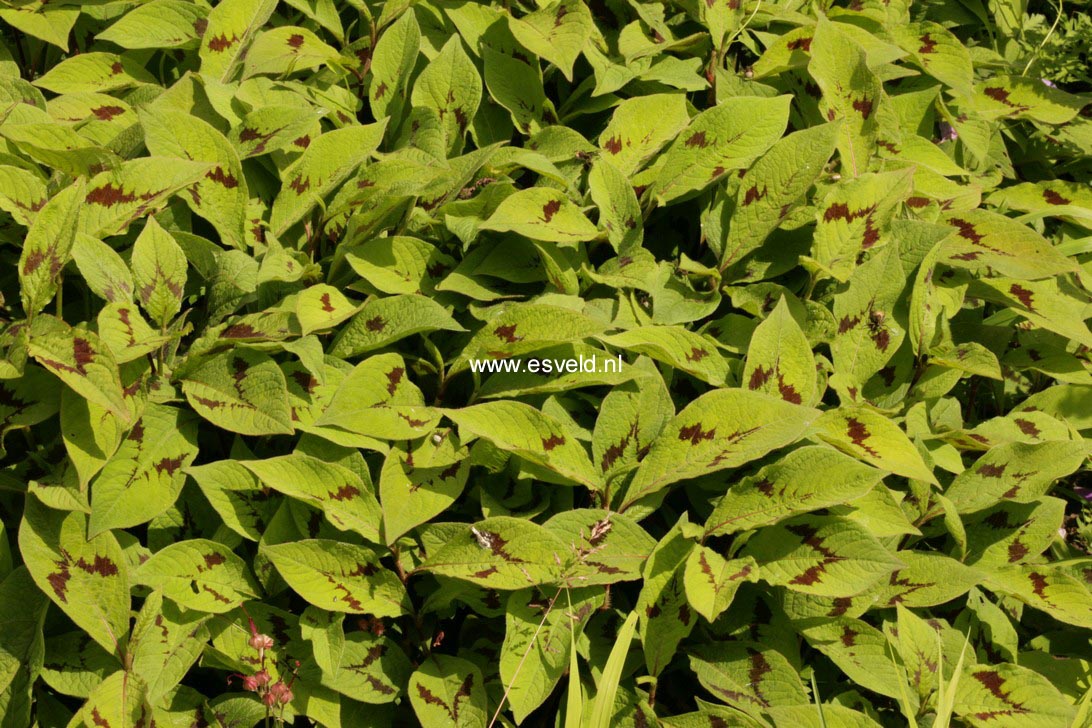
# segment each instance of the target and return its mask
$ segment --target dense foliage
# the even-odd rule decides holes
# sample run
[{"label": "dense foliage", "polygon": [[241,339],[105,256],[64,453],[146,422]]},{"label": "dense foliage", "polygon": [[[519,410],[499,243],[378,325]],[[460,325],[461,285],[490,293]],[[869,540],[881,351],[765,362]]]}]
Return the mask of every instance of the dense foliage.
[{"label": "dense foliage", "polygon": [[[0,726],[488,726],[1086,726],[1092,714],[1092,485],[1086,480],[1092,429],[1092,99],[1088,5],[1020,1],[792,0],[283,0],[4,0],[0,23]],[[590,371],[529,371],[572,359],[596,362]],[[527,368],[481,372],[496,360]]]}]

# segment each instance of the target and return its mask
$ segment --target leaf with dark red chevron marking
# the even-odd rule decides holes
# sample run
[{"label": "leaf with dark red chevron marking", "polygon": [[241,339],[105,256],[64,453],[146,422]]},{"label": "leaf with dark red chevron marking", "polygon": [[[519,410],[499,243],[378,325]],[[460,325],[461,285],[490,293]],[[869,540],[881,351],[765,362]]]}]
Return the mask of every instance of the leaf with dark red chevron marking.
[{"label": "leaf with dark red chevron marking", "polygon": [[756,581],[760,578],[760,570],[758,565],[751,557],[727,560],[715,551],[707,547],[700,546],[692,551],[687,559],[683,578],[685,591],[689,602],[698,613],[711,623],[728,608],[741,584]]},{"label": "leaf with dark red chevron marking", "polygon": [[106,532],[88,539],[86,535],[87,517],[78,511],[62,512],[45,507],[34,497],[28,496],[18,536],[19,548],[31,577],[41,590],[81,629],[110,654],[119,655],[124,652],[129,628],[130,595],[128,569],[124,552],[112,533]]},{"label": "leaf with dark red chevron marking", "polygon": [[336,670],[332,672],[320,672],[313,667],[300,677],[317,682],[321,678],[323,684],[342,695],[377,706],[404,698],[413,667],[403,650],[394,639],[365,631],[352,631],[345,635],[344,647]]},{"label": "leaf with dark red chevron marking", "polygon": [[114,453],[91,482],[91,510],[88,527],[89,536],[111,529],[130,528],[147,522],[167,511],[176,501],[185,481],[183,469],[189,466],[197,456],[197,418],[190,412],[150,402]]},{"label": "leaf with dark red chevron marking", "polygon": [[702,645],[690,656],[690,664],[699,682],[719,700],[755,718],[761,718],[770,707],[800,705],[808,702],[808,694],[796,670],[786,657],[770,646],[747,641],[739,641]]},{"label": "leaf with dark red chevron marking", "polygon": [[297,452],[289,455],[242,461],[242,465],[257,477],[263,485],[285,495],[303,502],[322,511],[327,519],[339,530],[355,532],[371,542],[380,543],[381,512],[370,477],[366,479],[356,472],[340,464],[324,461],[316,457]]},{"label": "leaf with dark red chevron marking", "polygon": [[782,298],[772,312],[757,327],[752,335],[741,379],[748,389],[766,393],[793,404],[812,404],[816,393],[816,364],[807,338],[791,313],[786,299]]},{"label": "leaf with dark red chevron marking", "polygon": [[423,571],[467,581],[480,586],[500,590],[515,590],[540,585],[560,582],[573,558],[570,548],[553,532],[532,522],[506,516],[497,516],[460,528],[447,543],[430,555],[421,567]]},{"label": "leaf with dark red chevron marking", "polygon": [[125,423],[130,421],[130,413],[124,398],[118,366],[112,353],[94,333],[69,327],[61,321],[43,314],[37,318],[30,330],[28,353],[46,369],[81,396],[107,409]]},{"label": "leaf with dark red chevron marking", "polygon": [[410,676],[408,687],[409,699],[421,725],[442,725],[449,724],[455,726],[482,724],[488,721],[488,702],[482,673],[474,663],[457,657],[437,654],[426,661]]},{"label": "leaf with dark red chevron marking", "polygon": [[863,464],[831,448],[813,445],[796,449],[752,475],[740,480],[721,498],[706,521],[706,535],[728,534],[768,526],[790,516],[852,502],[868,493],[883,477],[883,471]]},{"label": "leaf with dark red chevron marking", "polygon": [[283,544],[263,544],[261,550],[272,562],[277,571],[298,594],[313,605],[334,612],[354,614],[369,614],[379,617],[399,617],[409,609],[408,595],[397,575],[380,564],[376,554],[366,547],[343,542],[321,539],[307,539]]},{"label": "leaf with dark red chevron marking", "polygon": [[817,411],[749,390],[722,389],[709,392],[696,399],[673,419],[653,444],[624,495],[623,509],[675,482],[738,466],[797,440],[818,415]]},{"label": "leaf with dark red chevron marking", "polygon": [[185,608],[208,613],[223,613],[235,608],[244,601],[258,595],[259,587],[245,562],[228,547],[218,542],[205,539],[191,539],[170,544],[158,551],[140,565],[133,575],[134,582],[164,591],[164,595]]},{"label": "leaf with dark red chevron marking", "polygon": [[511,452],[532,463],[539,465],[564,477],[592,488],[597,488],[602,476],[593,466],[586,450],[566,425],[522,402],[508,401],[495,401],[464,408],[445,410],[445,416],[457,424],[464,436],[471,435],[487,439],[498,448]]},{"label": "leaf with dark red chevron marking", "polygon": [[881,582],[902,565],[869,531],[859,524],[844,518],[806,516],[760,530],[747,544],[741,554],[754,557],[760,567],[763,580],[794,590],[821,596],[837,597],[854,596]]},{"label": "leaf with dark red chevron marking", "polygon": [[880,469],[906,477],[936,484],[936,478],[906,434],[893,422],[870,408],[859,406],[849,406],[825,411],[815,425],[815,433],[817,437],[844,452]]}]

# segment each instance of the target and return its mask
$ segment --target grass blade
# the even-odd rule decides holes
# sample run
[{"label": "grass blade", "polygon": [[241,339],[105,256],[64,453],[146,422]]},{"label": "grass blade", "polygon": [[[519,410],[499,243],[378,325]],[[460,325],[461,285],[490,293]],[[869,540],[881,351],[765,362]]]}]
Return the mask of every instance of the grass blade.
[{"label": "grass blade", "polygon": [[589,723],[589,728],[609,728],[622,671],[637,624],[637,612],[631,612],[618,632],[618,637],[604,668]]}]

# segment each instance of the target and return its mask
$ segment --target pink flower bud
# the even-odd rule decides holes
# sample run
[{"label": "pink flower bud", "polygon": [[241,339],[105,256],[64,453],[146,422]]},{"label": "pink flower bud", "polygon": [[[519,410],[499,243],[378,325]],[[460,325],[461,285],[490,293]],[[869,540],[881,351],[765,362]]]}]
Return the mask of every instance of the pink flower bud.
[{"label": "pink flower bud", "polygon": [[293,694],[290,688],[283,682],[279,681],[270,686],[268,695],[273,696],[275,701],[283,705],[289,703],[293,698]]},{"label": "pink flower bud", "polygon": [[252,676],[256,681],[258,686],[264,686],[270,682],[271,677],[267,671],[263,669],[256,673]]},{"label": "pink flower bud", "polygon": [[253,692],[258,690],[259,684],[257,677],[253,675],[243,676],[243,686],[245,690]]},{"label": "pink flower bud", "polygon": [[272,692],[266,692],[262,697],[262,701],[265,705],[269,707],[273,707],[276,703],[276,698]]},{"label": "pink flower bud", "polygon": [[254,634],[249,640],[249,644],[254,650],[263,651],[272,649],[274,645],[274,641],[270,636],[263,634]]}]

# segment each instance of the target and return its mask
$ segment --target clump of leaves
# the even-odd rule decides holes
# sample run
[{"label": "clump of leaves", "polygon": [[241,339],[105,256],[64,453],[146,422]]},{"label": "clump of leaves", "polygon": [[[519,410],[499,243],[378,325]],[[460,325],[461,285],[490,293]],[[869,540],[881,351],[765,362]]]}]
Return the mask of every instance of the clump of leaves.
[{"label": "clump of leaves", "polygon": [[[0,8],[0,454],[0,726],[535,725],[1065,726],[1089,721],[1092,609],[1088,462],[1091,418],[1092,93],[1074,59],[1088,23],[1061,5],[884,2],[638,1],[233,0],[78,3],[61,0]],[[593,372],[517,370],[528,360],[622,362]]]}]

